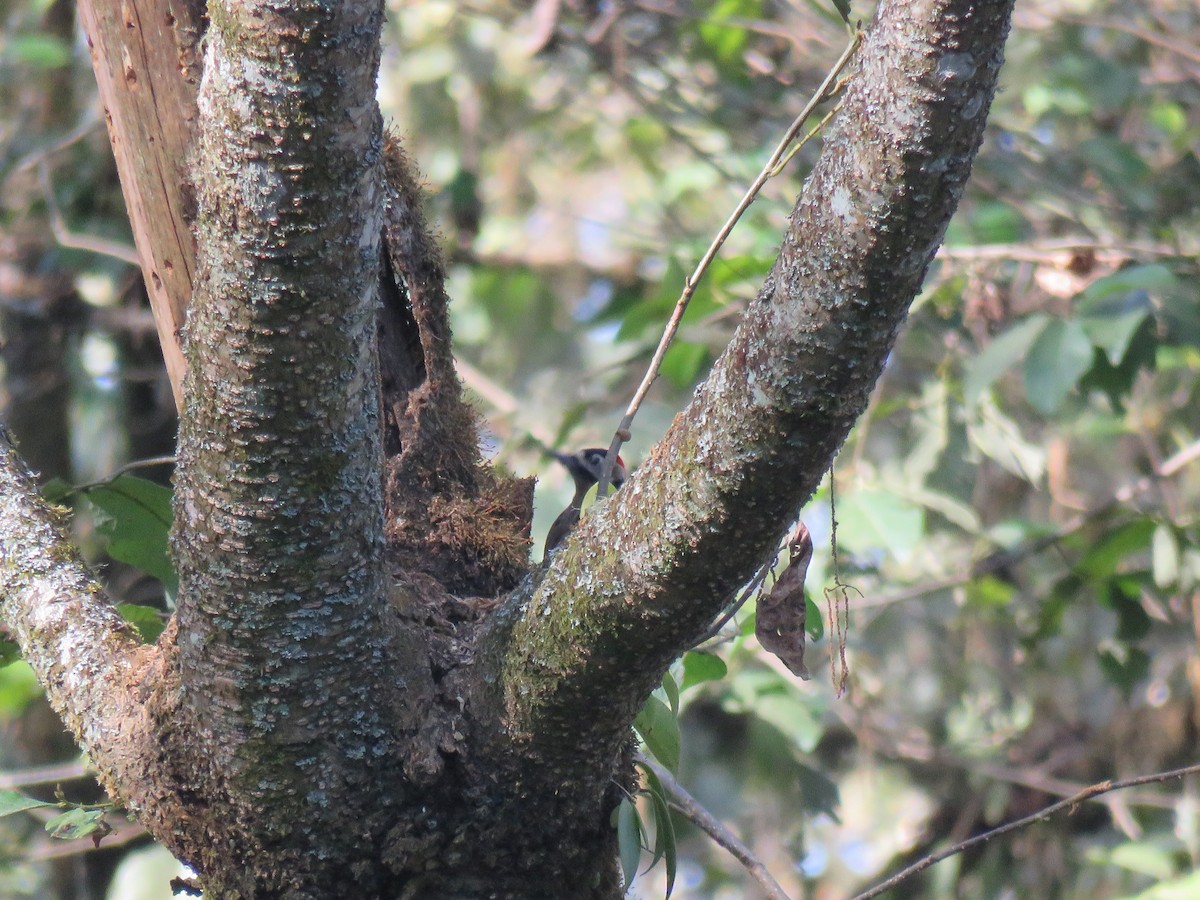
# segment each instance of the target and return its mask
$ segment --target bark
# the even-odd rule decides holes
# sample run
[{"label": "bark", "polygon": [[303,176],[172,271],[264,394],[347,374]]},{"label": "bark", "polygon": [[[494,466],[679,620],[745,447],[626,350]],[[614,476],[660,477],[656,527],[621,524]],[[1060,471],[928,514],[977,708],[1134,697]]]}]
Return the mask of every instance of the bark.
[{"label": "bark", "polygon": [[124,0],[120,3],[79,0],[79,16],[87,38],[124,195],[177,407],[182,405],[182,382],[185,366],[179,339],[191,294],[195,253],[190,217],[192,204],[185,166],[193,138],[199,77],[199,45],[204,29],[204,0]]},{"label": "bark", "polygon": [[[136,809],[161,789],[147,773],[154,770],[155,736],[141,706],[157,685],[156,652],[140,644],[133,629],[121,619],[64,535],[65,509],[50,507],[39,498],[31,475],[19,459],[5,429],[0,428],[0,592],[4,624],[21,646],[22,654],[37,674],[53,707],[89,754],[108,792]],[[181,815],[180,801],[168,797],[172,814]]]},{"label": "bark", "polygon": [[[217,879],[217,892],[299,890],[316,893],[349,876],[349,860],[382,838],[397,791],[382,789],[410,755],[398,744],[408,710],[419,708],[430,676],[425,657],[408,646],[390,614],[385,588],[375,318],[381,249],[382,121],[374,99],[383,5],[377,2],[212,5],[201,91],[197,181],[198,273],[185,346],[189,364],[177,462],[175,554],[180,577],[178,665],[182,708],[195,750],[183,763],[200,783],[220,783],[230,824],[204,853],[207,872],[234,847],[256,846],[263,863]],[[330,867],[301,849],[320,845],[339,862]],[[367,894],[379,889],[369,878],[359,880]]]},{"label": "bark", "polygon": [[[373,99],[382,11],[380,2],[214,2],[198,114],[197,275],[187,337],[188,372],[179,446],[174,547],[182,581],[177,615],[156,649],[136,648],[63,545],[5,444],[0,444],[5,616],[110,787],[170,849],[198,867],[210,896],[615,897],[620,894],[610,813],[632,779],[629,723],[667,665],[699,636],[814,489],[865,403],[963,189],[994,90],[1011,0],[884,0],[823,153],[796,207],[776,265],[707,383],[620,494],[588,517],[550,567],[526,575],[527,489],[482,470],[451,364],[440,264],[423,244],[410,177],[398,162],[385,189],[381,121]],[[395,346],[383,353],[387,387],[381,419],[374,314],[381,297]]]},{"label": "bark", "polygon": [[1011,1],[895,0],[881,4],[876,22],[865,37],[842,107],[795,208],[776,263],[711,375],[662,440],[613,500],[585,520],[538,586],[495,619],[486,641],[477,710],[495,716],[493,734],[517,733],[565,768],[594,769],[610,763],[622,745],[622,730],[669,664],[702,633],[813,492],[863,408],[960,197],[980,142],[1002,59]]}]

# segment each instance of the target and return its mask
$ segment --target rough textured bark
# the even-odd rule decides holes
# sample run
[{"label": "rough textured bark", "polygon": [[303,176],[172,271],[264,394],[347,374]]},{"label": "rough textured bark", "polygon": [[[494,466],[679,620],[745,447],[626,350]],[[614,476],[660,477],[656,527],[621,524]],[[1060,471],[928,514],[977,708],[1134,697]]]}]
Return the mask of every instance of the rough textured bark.
[{"label": "rough textured bark", "polygon": [[[52,705],[89,754],[110,794],[135,807],[148,802],[163,786],[153,784],[155,737],[141,706],[158,683],[155,651],[140,644],[133,629],[116,613],[64,535],[65,510],[48,506],[39,498],[31,475],[19,459],[5,429],[0,428],[0,587],[4,625],[18,640],[24,657],[36,671]],[[174,815],[181,815],[181,802],[167,799]]]},{"label": "rough textured bark", "polygon": [[811,495],[862,410],[957,203],[980,141],[1002,60],[1011,2],[885,2],[864,41],[841,108],[796,208],[772,273],[703,387],[615,498],[587,519],[542,581],[495,620],[484,651],[483,708],[493,705],[499,722],[570,767],[594,768],[612,760],[622,741],[620,725],[629,721],[670,662],[701,633]]},{"label": "rough textured bark", "polygon": [[[995,84],[1011,1],[886,0],[864,44],[839,117],[795,211],[776,266],[706,385],[618,496],[589,517],[548,569],[528,570],[514,552],[527,537],[527,486],[495,480],[479,467],[472,425],[451,372],[441,271],[413,218],[412,181],[398,162],[384,188],[383,141],[373,95],[382,7],[378,2],[246,1],[213,5],[200,113],[197,286],[188,331],[189,373],[180,441],[175,546],[181,578],[180,610],[156,649],[135,648],[72,562],[57,582],[62,543],[3,445],[3,489],[25,498],[0,508],[5,616],[109,785],[172,850],[198,867],[210,896],[521,897],[619,897],[611,812],[630,778],[629,723],[667,665],[697,637],[811,493],[863,407],[966,181]],[[374,334],[382,264],[384,323],[398,344],[383,354],[386,398],[381,422]]]},{"label": "rough textured bark", "polygon": [[[192,727],[197,775],[224,782],[230,821],[216,854],[254,845],[273,872],[222,879],[224,890],[326,890],[347,876],[352,845],[377,842],[392,792],[380,788],[405,759],[396,744],[405,702],[420,696],[429,675],[425,658],[406,650],[389,612],[384,577],[377,364],[374,349],[376,293],[381,255],[382,121],[374,99],[382,3],[259,3],[213,5],[201,93],[197,180],[199,264],[186,344],[189,364],[177,462],[175,554],[180,577],[178,658],[184,714]],[[325,870],[301,848],[323,845],[342,861]],[[368,877],[363,890],[379,889]],[[206,870],[217,864],[210,850]]]}]

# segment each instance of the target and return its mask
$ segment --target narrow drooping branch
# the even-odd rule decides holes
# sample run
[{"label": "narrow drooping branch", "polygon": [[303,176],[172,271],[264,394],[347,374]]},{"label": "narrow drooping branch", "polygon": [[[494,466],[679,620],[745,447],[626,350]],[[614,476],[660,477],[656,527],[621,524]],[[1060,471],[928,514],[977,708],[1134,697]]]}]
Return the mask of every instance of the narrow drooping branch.
[{"label": "narrow drooping branch", "polygon": [[0,426],[0,621],[19,642],[23,657],[33,668],[54,708],[88,754],[99,777],[111,793],[133,807],[144,805],[148,786],[143,776],[156,752],[143,706],[156,681],[152,672],[157,651],[142,645],[132,628],[118,614],[63,532],[66,512],[49,507],[39,495],[33,479],[17,455],[4,429]]},{"label": "narrow drooping branch", "polygon": [[710,812],[699,803],[678,781],[670,770],[639,752],[637,756],[637,763],[652,770],[662,785],[672,807],[679,811],[687,820],[704,832],[719,846],[731,853],[759,885],[768,900],[789,900],[786,894],[760,859],[734,834]]},{"label": "narrow drooping branch", "polygon": [[865,404],[961,194],[982,135],[1002,58],[1012,0],[888,0],[864,40],[857,66],[820,158],[795,208],[776,265],[706,383],[649,458],[613,499],[587,518],[531,596],[496,623],[485,650],[497,683],[479,709],[567,757],[593,753],[596,766],[612,759],[621,731],[672,659],[702,632],[766,549],[812,494]]},{"label": "narrow drooping branch", "polygon": [[211,758],[261,833],[309,829],[367,799],[364,784],[395,750],[394,684],[419,685],[421,662],[398,656],[385,598],[375,319],[380,260],[382,120],[374,98],[383,10],[381,2],[263,2],[211,4],[197,156],[198,276],[188,324],[186,402],[179,440],[173,546],[180,574],[179,659],[184,704]]}]

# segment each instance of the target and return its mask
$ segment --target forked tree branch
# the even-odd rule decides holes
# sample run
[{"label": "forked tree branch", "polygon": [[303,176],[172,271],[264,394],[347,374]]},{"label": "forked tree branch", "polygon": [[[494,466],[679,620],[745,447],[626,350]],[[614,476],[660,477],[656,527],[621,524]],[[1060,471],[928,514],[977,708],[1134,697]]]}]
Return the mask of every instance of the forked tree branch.
[{"label": "forked tree branch", "polygon": [[776,265],[708,379],[651,455],[617,495],[588,516],[537,587],[497,620],[484,653],[500,695],[489,698],[509,727],[569,754],[584,752],[611,760],[627,724],[670,662],[703,632],[813,491],[865,405],[966,183],[996,85],[1012,0],[887,0],[867,33],[818,162],[793,213]]}]

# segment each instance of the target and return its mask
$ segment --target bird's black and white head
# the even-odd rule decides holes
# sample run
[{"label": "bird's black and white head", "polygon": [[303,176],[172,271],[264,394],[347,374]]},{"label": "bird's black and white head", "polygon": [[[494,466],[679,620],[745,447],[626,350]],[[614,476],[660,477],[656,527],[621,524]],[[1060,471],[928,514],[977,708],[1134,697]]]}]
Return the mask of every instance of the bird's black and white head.
[{"label": "bird's black and white head", "polygon": [[[585,492],[600,481],[607,453],[606,448],[587,448],[572,454],[554,453],[555,458],[566,467],[571,474],[577,491]],[[616,489],[621,487],[627,475],[627,471],[623,460],[618,454],[609,481]]]}]

